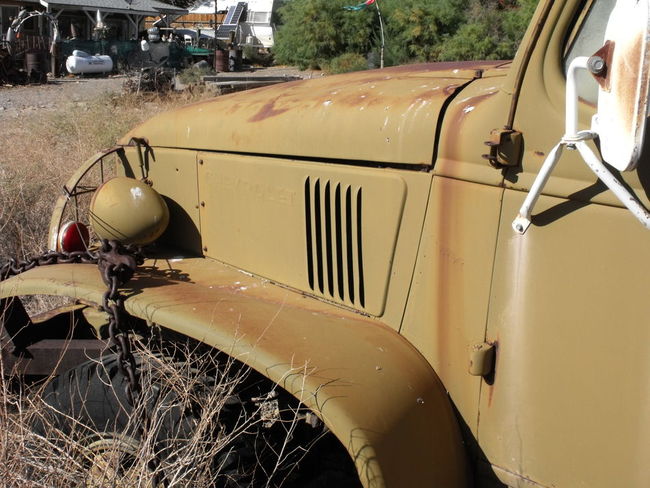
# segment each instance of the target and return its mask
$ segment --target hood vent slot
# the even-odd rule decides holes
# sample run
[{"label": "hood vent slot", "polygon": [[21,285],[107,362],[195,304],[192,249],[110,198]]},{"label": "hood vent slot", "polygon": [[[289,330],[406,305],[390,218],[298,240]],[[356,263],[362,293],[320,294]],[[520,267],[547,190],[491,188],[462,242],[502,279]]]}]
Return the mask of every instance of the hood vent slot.
[{"label": "hood vent slot", "polygon": [[312,291],[332,299],[356,306],[365,307],[365,296],[362,243],[362,215],[363,195],[362,188],[333,181],[310,177],[305,180],[304,192],[305,198],[306,247],[307,255],[307,270],[309,286]]}]

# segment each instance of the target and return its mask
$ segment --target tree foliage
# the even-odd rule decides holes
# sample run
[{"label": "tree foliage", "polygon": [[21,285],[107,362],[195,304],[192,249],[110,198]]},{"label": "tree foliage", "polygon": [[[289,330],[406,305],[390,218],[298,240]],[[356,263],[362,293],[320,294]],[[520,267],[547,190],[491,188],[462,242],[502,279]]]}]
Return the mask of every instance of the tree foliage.
[{"label": "tree foliage", "polygon": [[[539,0],[378,0],[382,11],[385,36],[385,57],[388,65],[428,61],[479,59],[511,59]],[[333,59],[347,53],[370,56],[378,52],[380,35],[376,8],[372,5],[362,11],[354,12],[343,10],[343,6],[356,4],[358,0],[288,0],[280,10],[280,26],[276,40],[275,57],[278,62],[297,65],[302,68],[326,65]]]},{"label": "tree foliage", "polygon": [[390,64],[399,64],[411,61],[432,61],[437,59],[441,48],[447,38],[457,30],[464,20],[463,12],[469,0],[438,0],[430,2],[419,0],[388,0],[382,3],[382,7],[386,10],[386,47]]},{"label": "tree foliage", "polygon": [[365,54],[371,47],[374,16],[368,12],[351,13],[344,10],[342,6],[350,4],[350,0],[291,0],[278,10],[282,24],[278,32],[274,48],[275,60],[280,63],[298,65],[301,69],[319,67],[325,62],[345,53],[358,53]]},{"label": "tree foliage", "polygon": [[323,67],[323,69],[330,74],[344,73],[348,72],[364,70],[368,68],[368,62],[365,57],[357,53],[346,53],[329,60]]},{"label": "tree foliage", "polygon": [[510,59],[514,56],[520,40],[523,36],[537,4],[537,0],[524,0],[507,2],[495,0],[484,2],[474,2],[468,12],[466,21],[444,44],[439,55],[439,60]]}]

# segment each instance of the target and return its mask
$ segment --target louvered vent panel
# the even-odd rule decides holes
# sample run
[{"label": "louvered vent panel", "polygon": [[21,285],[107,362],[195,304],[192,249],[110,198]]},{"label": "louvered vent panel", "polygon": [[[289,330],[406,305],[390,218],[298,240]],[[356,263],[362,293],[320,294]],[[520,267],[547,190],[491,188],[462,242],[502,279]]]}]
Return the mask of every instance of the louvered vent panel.
[{"label": "louvered vent panel", "polygon": [[362,217],[363,195],[362,188],[331,180],[310,177],[305,180],[304,192],[305,202],[306,242],[308,280],[311,290],[326,297],[360,307],[365,307],[365,296],[362,241]]}]

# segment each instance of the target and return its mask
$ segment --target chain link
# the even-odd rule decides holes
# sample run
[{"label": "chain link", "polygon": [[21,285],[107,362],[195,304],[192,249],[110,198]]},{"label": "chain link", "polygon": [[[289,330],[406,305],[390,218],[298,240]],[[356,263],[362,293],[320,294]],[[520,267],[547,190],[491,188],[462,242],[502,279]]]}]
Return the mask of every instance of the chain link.
[{"label": "chain link", "polygon": [[134,247],[127,247],[114,240],[103,240],[99,253],[98,266],[103,280],[107,287],[102,299],[102,308],[109,316],[108,331],[111,342],[117,350],[118,358],[117,364],[120,372],[127,380],[125,387],[125,393],[128,401],[133,407],[137,396],[141,391],[139,377],[129,335],[130,328],[126,322],[128,316],[124,307],[124,298],[118,289],[125,285],[131,278],[137,266],[143,263],[143,258],[138,249]]},{"label": "chain link", "polygon": [[127,323],[128,315],[124,307],[124,298],[118,289],[125,285],[132,277],[137,266],[143,263],[144,259],[139,249],[133,246],[125,246],[117,241],[102,240],[100,249],[96,252],[90,251],[60,252],[48,251],[38,256],[23,260],[9,259],[0,266],[0,282],[39,266],[76,263],[97,264],[103,281],[107,287],[102,300],[102,308],[108,315],[109,320],[108,327],[110,341],[117,351],[119,372],[128,380],[125,386],[125,392],[127,399],[132,407],[141,390],[135,358],[133,354],[129,333],[130,329]]},{"label": "chain link", "polygon": [[68,253],[64,252],[48,251],[38,256],[24,260],[8,259],[0,266],[0,282],[12,276],[20,274],[37,266],[56,264],[85,263],[88,264],[97,264],[98,260],[97,254],[90,251],[77,251]]}]

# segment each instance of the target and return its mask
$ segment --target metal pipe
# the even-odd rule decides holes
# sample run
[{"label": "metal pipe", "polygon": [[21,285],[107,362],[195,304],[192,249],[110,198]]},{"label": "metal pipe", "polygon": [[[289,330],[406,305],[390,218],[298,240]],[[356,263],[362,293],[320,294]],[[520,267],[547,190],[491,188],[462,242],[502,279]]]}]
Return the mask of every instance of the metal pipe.
[{"label": "metal pipe", "polygon": [[381,12],[379,6],[379,0],[375,0],[377,1],[375,3],[378,15],[380,27],[381,44],[380,49],[380,69],[384,69],[384,54],[385,42],[383,22]]},{"label": "metal pipe", "polygon": [[[217,0],[214,0],[214,26],[213,24],[214,32],[214,65],[215,73],[217,70],[217,53],[218,49],[217,38],[217,25],[218,17]],[[197,36],[197,46],[199,45],[200,37],[200,33]],[[201,31],[197,31],[197,33],[199,32]]]},{"label": "metal pipe", "polygon": [[541,168],[524,202],[521,207],[517,216],[512,224],[513,229],[519,234],[523,234],[529,226],[531,222],[531,215],[534,207],[538,199],[552,172],[560,159],[565,142],[560,142],[550,151]]},{"label": "metal pipe", "polygon": [[589,57],[582,56],[574,58],[569,66],[567,73],[566,89],[565,126],[565,131],[564,140],[578,139],[578,105],[577,78],[578,70],[584,69],[588,69],[588,65]]},{"label": "metal pipe", "polygon": [[576,142],[576,147],[586,163],[595,174],[616,196],[623,205],[630,210],[637,219],[645,228],[650,229],[650,213],[638,200],[606,167],[600,159],[594,154],[585,141]]}]

